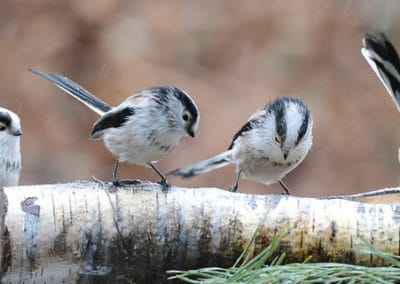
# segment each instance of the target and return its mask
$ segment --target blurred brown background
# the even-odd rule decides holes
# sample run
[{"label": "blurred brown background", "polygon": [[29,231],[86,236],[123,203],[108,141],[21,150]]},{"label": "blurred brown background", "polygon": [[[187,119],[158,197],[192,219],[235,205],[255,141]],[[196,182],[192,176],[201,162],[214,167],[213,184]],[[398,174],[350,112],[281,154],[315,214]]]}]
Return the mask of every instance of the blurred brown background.
[{"label": "blurred brown background", "polygon": [[[19,113],[22,119],[24,134],[22,138],[23,170],[20,184],[56,183],[89,178],[92,174],[101,179],[110,180],[114,159],[100,141],[89,141],[88,136],[97,115],[46,81],[28,72],[27,68],[31,67],[47,72],[56,71],[66,75],[111,104],[117,104],[129,95],[152,85],[173,84],[187,91],[196,100],[201,112],[201,122],[196,139],[185,138],[171,154],[159,160],[158,167],[165,172],[217,153],[227,148],[234,134],[253,112],[278,95],[294,95],[303,99],[311,108],[314,118],[314,146],[305,161],[284,179],[295,195],[319,196],[360,192],[397,185],[400,176],[397,150],[400,143],[400,115],[380,82],[360,54],[361,40],[365,32],[384,31],[400,51],[400,2],[394,1],[215,1],[211,0],[203,1],[46,0],[24,1],[9,0],[1,2],[0,15],[0,83],[1,105]],[[174,184],[184,186],[215,186],[225,188],[233,184],[234,168],[229,167],[186,181],[175,178],[169,180]],[[149,169],[124,163],[120,167],[118,176],[158,181],[158,177]],[[279,185],[265,186],[242,180],[238,191],[269,193],[281,192]]]}]

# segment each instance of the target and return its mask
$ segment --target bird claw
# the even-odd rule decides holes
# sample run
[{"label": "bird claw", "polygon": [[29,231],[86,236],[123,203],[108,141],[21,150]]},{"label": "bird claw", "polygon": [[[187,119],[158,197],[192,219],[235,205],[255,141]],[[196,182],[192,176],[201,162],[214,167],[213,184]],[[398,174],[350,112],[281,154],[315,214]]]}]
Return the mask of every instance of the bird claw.
[{"label": "bird claw", "polygon": [[162,187],[162,191],[164,192],[168,192],[171,188],[171,186],[167,180],[168,179],[163,178],[159,183]]},{"label": "bird claw", "polygon": [[228,188],[229,192],[236,192],[238,188],[238,186],[236,185],[232,185],[232,186]]},{"label": "bird claw", "polygon": [[142,182],[139,180],[132,180],[126,179],[128,180],[116,180],[112,181],[112,184],[109,189],[109,192],[115,192],[117,191],[119,187],[128,187],[134,185],[140,184]]},{"label": "bird claw", "polygon": [[140,180],[136,180],[127,179],[123,180],[113,181],[115,182],[120,186],[127,186],[136,185],[142,183],[142,181]]}]

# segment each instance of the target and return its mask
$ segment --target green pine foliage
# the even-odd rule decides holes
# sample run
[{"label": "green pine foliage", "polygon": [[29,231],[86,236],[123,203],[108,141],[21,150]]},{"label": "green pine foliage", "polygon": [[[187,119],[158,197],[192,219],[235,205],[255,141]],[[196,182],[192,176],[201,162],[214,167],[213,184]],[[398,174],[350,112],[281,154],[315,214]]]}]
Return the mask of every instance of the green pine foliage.
[{"label": "green pine foliage", "polygon": [[274,239],[270,245],[253,258],[253,244],[260,226],[259,225],[246,248],[233,266],[229,268],[210,267],[184,271],[173,270],[167,272],[172,275],[169,278],[170,280],[177,279],[187,283],[215,284],[224,283],[243,283],[250,284],[273,283],[400,283],[400,257],[382,252],[378,251],[371,247],[362,250],[358,250],[357,253],[362,253],[369,254],[382,259],[386,266],[378,267],[369,267],[354,265],[335,263],[309,263],[310,258],[301,263],[282,264],[285,257],[285,253],[274,257],[284,235],[278,236]]}]

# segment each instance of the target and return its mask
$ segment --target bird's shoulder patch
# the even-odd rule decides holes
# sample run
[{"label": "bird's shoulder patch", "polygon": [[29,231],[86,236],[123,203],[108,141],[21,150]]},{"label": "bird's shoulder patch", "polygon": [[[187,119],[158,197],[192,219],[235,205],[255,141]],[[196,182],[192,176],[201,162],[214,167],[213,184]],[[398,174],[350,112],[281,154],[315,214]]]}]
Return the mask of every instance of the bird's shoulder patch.
[{"label": "bird's shoulder patch", "polygon": [[125,124],[125,123],[129,118],[131,116],[135,114],[135,109],[131,107],[126,107],[115,111],[111,111],[103,115],[94,125],[91,134],[91,139],[97,139],[101,138],[102,134],[102,131],[109,128],[116,128],[120,127]]},{"label": "bird's shoulder patch", "polygon": [[243,135],[243,133],[244,133],[254,128],[254,123],[256,122],[252,119],[248,121],[247,122],[247,123],[243,125],[241,129],[235,134],[229,147],[228,150],[231,150],[237,138]]}]

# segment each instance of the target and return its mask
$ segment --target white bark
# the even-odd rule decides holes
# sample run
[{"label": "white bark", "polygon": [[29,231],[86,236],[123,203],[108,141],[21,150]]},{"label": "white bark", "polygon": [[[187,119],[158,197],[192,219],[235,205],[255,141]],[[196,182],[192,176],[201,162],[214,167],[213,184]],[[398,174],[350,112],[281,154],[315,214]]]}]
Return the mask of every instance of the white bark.
[{"label": "white bark", "polygon": [[339,199],[317,199],[278,195],[252,195],[229,192],[213,188],[201,188],[195,189],[173,188],[168,192],[162,192],[157,184],[142,183],[130,188],[121,188],[115,192],[109,192],[107,186],[103,187],[99,183],[78,182],[69,184],[26,186],[5,188],[1,194],[0,229],[2,235],[0,247],[1,274],[3,282],[69,283],[79,281],[114,281],[128,279],[142,283],[153,283],[165,281],[165,270],[212,266],[231,266],[250,238],[261,219],[267,213],[264,223],[256,239],[256,247],[258,251],[267,246],[277,233],[289,231],[280,248],[287,253],[287,262],[300,261],[312,254],[312,261],[332,261],[371,265],[381,264],[377,259],[355,253],[350,249],[366,247],[365,240],[384,252],[399,254],[400,203],[391,203],[399,200],[398,189],[370,194],[368,198],[385,196],[392,196],[388,203],[369,204],[347,200],[364,200],[365,196],[352,196]]}]

